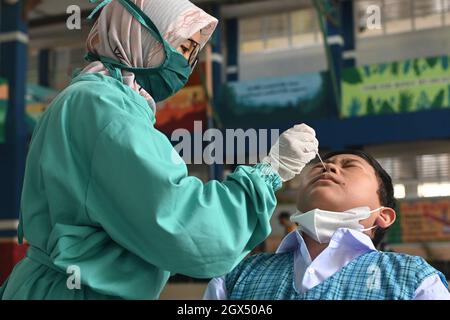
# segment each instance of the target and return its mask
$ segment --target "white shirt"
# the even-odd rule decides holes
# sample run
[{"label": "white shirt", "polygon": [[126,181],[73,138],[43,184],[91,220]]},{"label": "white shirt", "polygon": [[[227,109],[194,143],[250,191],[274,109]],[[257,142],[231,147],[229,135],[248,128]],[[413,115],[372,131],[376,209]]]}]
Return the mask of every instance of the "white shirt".
[{"label": "white shirt", "polygon": [[[289,233],[282,241],[276,253],[294,252],[294,271],[295,279],[294,286],[296,291],[302,293],[320,284],[347,265],[349,262],[363,254],[376,250],[370,237],[361,232],[344,228],[340,228],[334,233],[327,248],[325,249],[312,261],[306,245],[300,233],[296,231]],[[444,285],[437,274],[426,278],[416,290],[414,296],[413,300],[450,300],[450,293]],[[208,300],[226,300],[228,297],[225,282],[225,276],[219,278],[215,278],[210,281],[204,295],[203,299]]]}]

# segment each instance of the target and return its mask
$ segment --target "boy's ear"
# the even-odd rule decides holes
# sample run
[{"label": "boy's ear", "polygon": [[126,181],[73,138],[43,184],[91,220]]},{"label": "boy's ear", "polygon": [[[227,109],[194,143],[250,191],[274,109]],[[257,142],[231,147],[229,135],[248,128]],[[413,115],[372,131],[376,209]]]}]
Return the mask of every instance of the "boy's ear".
[{"label": "boy's ear", "polygon": [[380,213],[376,220],[376,224],[380,227],[384,229],[389,227],[395,222],[396,218],[396,213],[394,209],[385,207],[387,208],[380,209]]}]

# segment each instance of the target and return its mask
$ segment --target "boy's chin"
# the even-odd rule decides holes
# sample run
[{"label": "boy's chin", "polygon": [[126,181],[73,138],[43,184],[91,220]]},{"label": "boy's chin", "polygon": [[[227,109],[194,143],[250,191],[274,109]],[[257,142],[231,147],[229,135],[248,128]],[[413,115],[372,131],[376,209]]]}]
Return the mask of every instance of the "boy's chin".
[{"label": "boy's chin", "polygon": [[306,205],[300,206],[301,207],[308,208],[308,211],[314,209],[318,208],[323,210],[336,211],[340,211],[345,205],[345,203],[348,203],[343,196],[331,190],[323,190],[317,189],[312,191],[305,199]]}]

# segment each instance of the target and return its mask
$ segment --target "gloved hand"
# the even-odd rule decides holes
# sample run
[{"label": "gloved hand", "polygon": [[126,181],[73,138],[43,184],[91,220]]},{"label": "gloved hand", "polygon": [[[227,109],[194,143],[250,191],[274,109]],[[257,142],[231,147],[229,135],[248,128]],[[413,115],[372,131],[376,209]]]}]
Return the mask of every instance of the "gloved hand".
[{"label": "gloved hand", "polygon": [[283,182],[293,179],[295,175],[299,174],[306,164],[315,158],[318,151],[318,147],[319,143],[315,136],[315,131],[310,127],[305,124],[299,124],[281,134],[278,140],[271,149],[268,156],[263,159],[261,163],[267,163],[279,174]]}]

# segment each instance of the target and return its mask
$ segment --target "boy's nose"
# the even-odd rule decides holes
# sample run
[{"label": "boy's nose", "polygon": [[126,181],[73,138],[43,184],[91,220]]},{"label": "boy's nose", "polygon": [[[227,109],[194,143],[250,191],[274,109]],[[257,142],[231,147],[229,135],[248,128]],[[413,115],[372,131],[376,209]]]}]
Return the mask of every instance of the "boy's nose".
[{"label": "boy's nose", "polygon": [[338,169],[336,165],[332,163],[325,163],[326,169],[326,171],[324,167],[323,172],[330,172],[337,173]]}]

